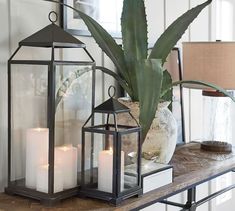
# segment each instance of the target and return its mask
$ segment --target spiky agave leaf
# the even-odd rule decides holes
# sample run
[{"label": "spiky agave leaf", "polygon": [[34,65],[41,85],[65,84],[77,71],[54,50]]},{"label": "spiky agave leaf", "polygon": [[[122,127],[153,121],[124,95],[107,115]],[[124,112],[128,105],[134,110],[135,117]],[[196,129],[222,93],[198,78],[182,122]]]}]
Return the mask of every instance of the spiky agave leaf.
[{"label": "spiky agave leaf", "polygon": [[163,90],[161,94],[161,98],[162,97],[171,89],[172,89],[173,86],[176,86],[180,84],[193,84],[206,86],[213,89],[218,91],[224,94],[224,95],[230,97],[235,103],[235,98],[228,92],[224,89],[220,87],[213,84],[201,81],[195,80],[181,80],[183,81],[178,81],[174,82]]},{"label": "spiky agave leaf", "polygon": [[143,71],[136,68],[135,69],[135,65],[137,61],[141,61],[147,58],[147,50],[148,46],[147,41],[147,24],[145,8],[144,1],[142,0],[124,0],[122,13],[121,20],[122,35],[124,54],[128,72],[130,78],[131,86],[133,93],[132,99],[136,101],[138,100],[137,84],[136,77],[136,71]]},{"label": "spiky agave leaf", "polygon": [[148,60],[150,59],[146,60],[137,61],[136,66],[135,64],[137,71],[137,77],[138,93],[139,97],[140,113],[139,119],[143,134],[143,140],[144,140],[149,130],[156,113],[157,107],[160,97],[160,92],[162,85],[163,72],[162,68],[162,64],[161,60],[154,59]]},{"label": "spiky agave leaf", "polygon": [[169,54],[171,50],[182,36],[184,34],[188,27],[193,21],[200,13],[202,10],[212,2],[212,0],[209,0],[189,10],[181,16],[178,18],[167,28],[156,42],[153,48],[149,57],[149,58],[153,58],[162,59],[162,62],[165,63],[166,59]]},{"label": "spiky agave leaf", "polygon": [[[172,78],[170,74],[167,70],[164,70],[163,73],[163,80],[161,89],[161,93],[166,89],[172,84]],[[165,95],[161,97],[161,100],[166,101],[172,102],[170,101],[172,101],[173,91],[172,89],[169,89]]]}]

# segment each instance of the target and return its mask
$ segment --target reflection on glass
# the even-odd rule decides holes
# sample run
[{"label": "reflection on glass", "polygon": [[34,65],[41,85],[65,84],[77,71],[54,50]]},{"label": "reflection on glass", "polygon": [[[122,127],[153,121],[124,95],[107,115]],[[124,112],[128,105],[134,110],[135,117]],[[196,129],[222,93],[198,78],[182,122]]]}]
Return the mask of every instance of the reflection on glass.
[{"label": "reflection on glass", "polygon": [[[58,169],[62,170],[63,190],[69,189],[77,186],[78,183],[80,183],[81,165],[81,128],[88,117],[91,111],[92,93],[92,67],[89,65],[71,66],[61,65],[56,67],[56,80],[55,107],[56,111],[55,126],[55,164]],[[88,157],[88,161],[86,165],[89,165],[91,159]]]},{"label": "reflection on glass", "polygon": [[[48,164],[48,155],[49,131],[47,127],[47,94],[48,68],[47,66],[31,65],[12,65],[11,72],[11,131],[11,180],[16,185],[29,187],[27,188],[37,189],[37,182],[38,184],[37,173],[40,165]],[[47,187],[48,183],[46,183]]]},{"label": "reflection on glass", "polygon": [[138,164],[137,166],[138,160],[137,162],[138,154],[137,150],[138,148],[138,141],[137,143],[138,137],[138,133],[132,133],[130,134],[121,136],[122,144],[122,151],[123,151],[125,156],[124,165],[124,189],[120,191],[124,191],[132,188],[137,186],[138,184]]}]

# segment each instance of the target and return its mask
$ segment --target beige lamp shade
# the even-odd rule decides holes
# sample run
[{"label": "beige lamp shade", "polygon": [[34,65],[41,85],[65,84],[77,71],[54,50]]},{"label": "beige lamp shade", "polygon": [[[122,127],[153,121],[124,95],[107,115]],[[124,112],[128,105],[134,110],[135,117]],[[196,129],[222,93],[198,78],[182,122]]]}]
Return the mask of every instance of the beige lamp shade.
[{"label": "beige lamp shade", "polygon": [[[212,83],[221,87],[228,90],[232,90],[235,89],[235,42],[183,42],[183,80],[200,80],[200,81]],[[196,85],[187,84],[183,87],[203,89],[207,88],[202,86]]]}]

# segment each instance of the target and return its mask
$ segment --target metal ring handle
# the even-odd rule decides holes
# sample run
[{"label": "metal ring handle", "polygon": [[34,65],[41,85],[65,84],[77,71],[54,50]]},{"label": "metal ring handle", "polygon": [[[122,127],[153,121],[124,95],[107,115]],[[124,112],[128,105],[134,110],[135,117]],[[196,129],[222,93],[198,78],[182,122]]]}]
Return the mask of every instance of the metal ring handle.
[{"label": "metal ring handle", "polygon": [[[116,92],[116,88],[112,85],[108,88],[108,94],[110,98],[113,98],[115,96]],[[113,89],[113,95],[111,95],[111,89]]]},{"label": "metal ring handle", "polygon": [[[56,23],[58,19],[58,15],[55,11],[51,11],[48,16],[49,19],[51,23]],[[55,16],[55,20],[52,20],[53,16],[54,14]]]}]

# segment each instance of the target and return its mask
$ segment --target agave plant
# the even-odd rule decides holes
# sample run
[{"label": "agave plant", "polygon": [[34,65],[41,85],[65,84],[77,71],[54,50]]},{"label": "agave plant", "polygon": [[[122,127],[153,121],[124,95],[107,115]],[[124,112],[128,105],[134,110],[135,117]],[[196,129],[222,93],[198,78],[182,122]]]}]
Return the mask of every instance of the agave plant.
[{"label": "agave plant", "polygon": [[[149,56],[148,53],[147,24],[144,0],[123,0],[123,9],[121,18],[122,40],[122,47],[116,43],[112,37],[102,26],[89,16],[78,10],[68,5],[52,0],[44,0],[61,4],[62,4],[76,11],[84,22],[93,37],[99,46],[113,62],[117,69],[117,73],[114,72],[104,67],[97,67],[97,68],[114,77],[129,95],[133,101],[138,101],[140,106],[140,112],[139,119],[143,132],[143,138],[145,138],[154,118],[160,99],[171,100],[172,94],[172,87],[181,83],[194,83],[208,86],[221,92],[228,96],[230,95],[223,89],[211,84],[200,81],[182,81],[172,82],[171,78],[167,70],[163,70],[163,66],[169,53],[187,29],[193,20],[199,15],[202,10],[210,4],[213,0],[209,0],[193,8],[185,13],[176,20],[167,28],[156,42]],[[235,99],[231,96],[230,96],[233,100]]]}]

